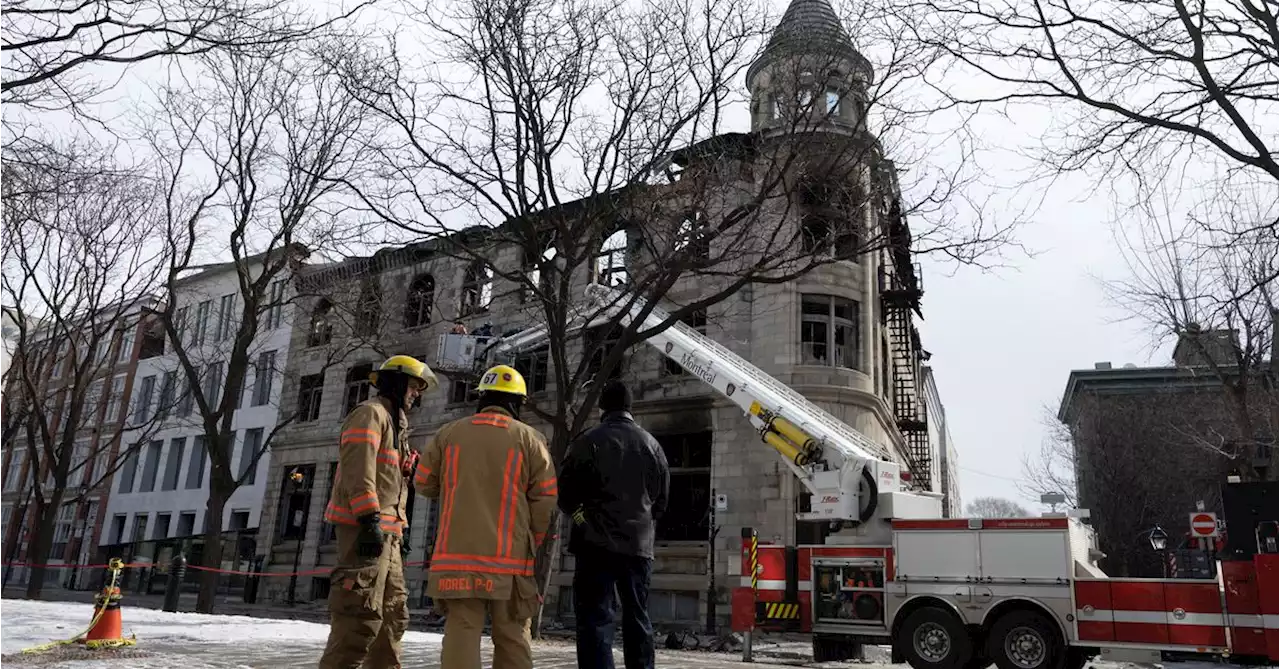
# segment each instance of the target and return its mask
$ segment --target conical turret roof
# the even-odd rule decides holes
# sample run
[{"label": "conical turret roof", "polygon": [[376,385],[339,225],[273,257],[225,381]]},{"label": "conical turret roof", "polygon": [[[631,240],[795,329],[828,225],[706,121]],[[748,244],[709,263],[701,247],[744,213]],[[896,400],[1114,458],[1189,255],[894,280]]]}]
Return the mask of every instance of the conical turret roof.
[{"label": "conical turret roof", "polygon": [[859,68],[870,71],[870,64],[857,50],[832,6],[828,0],[791,0],[778,25],[774,30],[765,48],[748,70],[748,80],[752,79],[759,68],[778,59],[799,54],[818,54],[847,58],[857,63]]}]

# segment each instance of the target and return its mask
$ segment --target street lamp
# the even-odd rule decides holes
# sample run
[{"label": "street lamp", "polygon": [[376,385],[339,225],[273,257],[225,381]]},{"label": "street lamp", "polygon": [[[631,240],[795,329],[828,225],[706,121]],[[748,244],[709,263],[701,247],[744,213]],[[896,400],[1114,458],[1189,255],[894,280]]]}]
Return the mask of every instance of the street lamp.
[{"label": "street lamp", "polygon": [[1168,535],[1161,527],[1157,525],[1148,532],[1148,539],[1153,550],[1158,552],[1163,551],[1167,548],[1168,542]]},{"label": "street lamp", "polygon": [[[288,597],[288,604],[293,607],[296,603],[295,594],[300,564],[300,559],[305,539],[305,526],[302,537],[298,537],[294,553],[293,568],[290,577]],[[291,472],[289,476],[290,495],[300,492],[306,484],[305,474],[296,466]]]}]

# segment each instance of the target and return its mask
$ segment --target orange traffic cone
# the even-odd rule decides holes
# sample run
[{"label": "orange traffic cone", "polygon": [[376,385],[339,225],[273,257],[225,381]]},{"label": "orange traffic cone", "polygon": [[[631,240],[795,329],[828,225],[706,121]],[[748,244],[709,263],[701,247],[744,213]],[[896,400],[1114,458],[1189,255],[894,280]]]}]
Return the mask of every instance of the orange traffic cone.
[{"label": "orange traffic cone", "polygon": [[120,607],[121,594],[119,587],[109,586],[95,596],[95,609],[91,627],[88,631],[84,639],[86,643],[97,642],[117,641],[122,639],[122,615]]}]

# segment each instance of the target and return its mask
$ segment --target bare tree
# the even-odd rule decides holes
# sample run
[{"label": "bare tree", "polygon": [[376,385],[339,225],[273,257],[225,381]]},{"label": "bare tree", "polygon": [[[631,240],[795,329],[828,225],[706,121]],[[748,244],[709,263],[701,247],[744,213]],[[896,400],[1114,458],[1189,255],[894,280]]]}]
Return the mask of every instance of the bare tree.
[{"label": "bare tree", "polygon": [[[94,146],[67,146],[34,163],[7,160],[4,166],[4,268],[1,284],[5,311],[17,330],[16,355],[4,378],[3,450],[10,452],[10,466],[25,467],[34,519],[27,561],[43,565],[49,553],[60,507],[102,493],[101,486],[128,453],[118,445],[124,431],[144,432],[155,427],[150,422],[136,423],[128,409],[127,377],[118,366],[134,359],[139,328],[155,295],[161,262],[155,252],[159,231],[154,183],[138,172],[120,167]],[[43,569],[36,567],[28,586],[27,597],[38,597],[44,582]],[[11,560],[16,553],[17,533],[12,533],[5,551]],[[28,510],[25,502],[15,517],[22,520]]]},{"label": "bare tree", "polygon": [[1036,455],[1024,455],[1022,466],[1023,474],[1018,483],[1018,489],[1025,497],[1036,500],[1047,494],[1061,494],[1068,509],[1078,506],[1079,497],[1075,477],[1075,458],[1071,434],[1068,426],[1059,421],[1054,410],[1044,407],[1042,423],[1047,433]]},{"label": "bare tree", "polygon": [[1180,172],[1188,162],[1211,162],[1279,179],[1275,131],[1277,37],[1276,6],[1273,2],[1172,0],[1166,4],[1125,0],[1081,4],[1062,0],[1013,0],[996,4],[969,0],[923,0],[907,5],[926,19],[908,25],[922,41],[944,50],[958,67],[955,80],[974,93],[948,90],[955,103],[1066,105],[1066,112],[1049,134],[1042,158],[1053,171],[1089,170],[1099,183],[1140,170],[1156,181]]},{"label": "bare tree", "polygon": [[[164,278],[170,301],[160,316],[180,372],[191,395],[211,464],[203,562],[209,568],[221,563],[223,514],[226,502],[271,445],[274,436],[295,417],[282,415],[247,462],[242,458],[239,470],[233,470],[234,442],[233,418],[249,375],[271,373],[253,366],[259,361],[265,320],[287,300],[296,300],[296,291],[283,289],[308,253],[340,250],[347,239],[339,182],[346,180],[362,159],[363,135],[371,130],[363,108],[347,95],[332,71],[316,54],[334,46],[318,41],[201,56],[199,73],[161,91],[162,111],[154,131],[156,157],[167,188],[165,200],[166,240],[169,261]],[[212,256],[230,260],[225,267],[235,275],[235,314],[218,336],[212,336],[183,287],[183,279]],[[217,573],[204,572],[197,607],[204,612],[213,610]],[[333,350],[335,358],[360,345],[354,339]]]},{"label": "bare tree", "polygon": [[[1230,417],[1223,433],[1207,434],[1192,426],[1188,432],[1209,452],[1230,459],[1239,474],[1249,480],[1265,473],[1255,470],[1253,459],[1276,454],[1277,425],[1273,410],[1277,403],[1274,347],[1277,324],[1277,213],[1274,193],[1257,198],[1247,191],[1229,199],[1215,198],[1192,212],[1184,223],[1175,223],[1168,206],[1146,208],[1142,216],[1118,233],[1119,246],[1128,263],[1130,278],[1108,282],[1107,292],[1132,320],[1148,328],[1157,343],[1176,343],[1175,356],[1177,364],[1200,367],[1221,385],[1224,414]],[[1170,202],[1169,196],[1152,202]]]},{"label": "bare tree", "polygon": [[986,518],[1020,518],[1032,516],[1025,508],[1012,501],[1002,498],[988,496],[976,498],[966,505],[965,512],[967,516]]},{"label": "bare tree", "polygon": [[[571,436],[585,428],[601,384],[592,381],[615,374],[633,345],[680,321],[705,323],[709,310],[752,286],[782,284],[820,268],[862,257],[886,259],[903,282],[915,282],[910,253],[939,253],[963,262],[981,263],[1009,242],[1010,226],[993,226],[977,212],[972,227],[955,224],[954,210],[973,178],[962,164],[934,167],[922,159],[909,176],[912,199],[906,201],[886,138],[896,138],[908,156],[907,129],[922,113],[893,92],[928,67],[930,54],[898,39],[890,16],[873,16],[856,25],[876,28],[888,55],[876,75],[839,26],[818,37],[833,48],[813,50],[785,28],[758,67],[751,67],[757,46],[770,24],[755,8],[721,0],[662,0],[639,7],[586,1],[476,0],[453,7],[454,14],[412,13],[438,41],[431,60],[451,66],[448,78],[422,72],[394,37],[384,49],[372,47],[335,53],[353,93],[388,126],[358,194],[389,233],[437,242],[436,248],[467,263],[467,282],[458,314],[470,318],[505,294],[524,306],[508,325],[545,325],[555,394],[532,409],[552,426],[551,450],[558,461]],[[580,313],[582,289],[590,281],[634,289],[616,306],[628,311],[643,298],[665,299],[671,317],[651,330],[603,313]],[[744,75],[753,82],[751,114],[768,131],[730,133],[725,119]],[[545,589],[557,544],[549,542],[539,554],[539,576]],[[601,327],[578,333],[574,319],[608,316]]]}]

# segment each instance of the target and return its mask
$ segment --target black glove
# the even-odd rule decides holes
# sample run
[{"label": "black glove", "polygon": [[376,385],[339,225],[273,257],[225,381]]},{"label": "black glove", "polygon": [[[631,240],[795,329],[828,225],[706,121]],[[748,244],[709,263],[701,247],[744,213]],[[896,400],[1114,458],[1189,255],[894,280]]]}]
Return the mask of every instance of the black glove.
[{"label": "black glove", "polygon": [[400,546],[400,550],[402,559],[406,559],[409,555],[411,551],[411,547],[409,542],[409,538],[406,534],[402,539]]},{"label": "black glove", "polygon": [[358,518],[360,528],[356,540],[356,551],[358,556],[366,558],[378,558],[382,552],[384,534],[380,526],[379,514],[373,513]]}]

